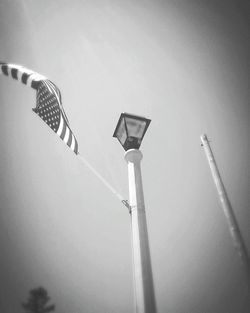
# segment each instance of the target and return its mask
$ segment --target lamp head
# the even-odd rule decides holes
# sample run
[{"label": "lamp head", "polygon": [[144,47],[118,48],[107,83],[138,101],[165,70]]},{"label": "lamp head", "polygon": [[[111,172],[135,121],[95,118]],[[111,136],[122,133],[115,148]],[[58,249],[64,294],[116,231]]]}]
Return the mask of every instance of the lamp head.
[{"label": "lamp head", "polygon": [[122,113],[119,119],[113,135],[113,137],[116,137],[119,141],[123,147],[125,151],[129,150],[130,149],[139,149],[143,138],[149,125],[151,121],[151,120],[146,118],[126,113]]}]

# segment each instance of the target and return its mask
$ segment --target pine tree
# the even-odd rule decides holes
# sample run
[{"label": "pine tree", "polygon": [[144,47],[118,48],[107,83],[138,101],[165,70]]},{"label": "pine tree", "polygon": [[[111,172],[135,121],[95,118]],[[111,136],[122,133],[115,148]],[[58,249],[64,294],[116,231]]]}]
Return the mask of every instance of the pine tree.
[{"label": "pine tree", "polygon": [[42,287],[37,287],[39,288],[32,289],[30,292],[29,297],[26,303],[22,303],[22,306],[26,313],[47,313],[55,310],[55,305],[48,305],[49,300],[50,302],[50,298],[48,295],[47,290]]}]

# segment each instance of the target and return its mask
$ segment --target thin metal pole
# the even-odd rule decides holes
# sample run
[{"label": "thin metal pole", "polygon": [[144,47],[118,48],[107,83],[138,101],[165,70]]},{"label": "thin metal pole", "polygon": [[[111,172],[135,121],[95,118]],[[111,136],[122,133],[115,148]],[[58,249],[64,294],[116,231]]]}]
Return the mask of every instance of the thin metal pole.
[{"label": "thin metal pole", "polygon": [[250,291],[250,262],[246,247],[242,236],[235,216],[230,202],[223,183],[220,174],[213,154],[207,137],[204,133],[200,138],[211,170],[212,175],[218,194],[220,202],[226,218],[235,248],[240,258],[245,270],[247,283],[248,287],[248,291]]},{"label": "thin metal pole", "polygon": [[156,306],[152,271],[148,238],[147,226],[142,181],[140,165],[140,162],[142,158],[142,153],[136,149],[131,149],[126,152],[125,157],[128,165],[129,190],[131,213],[132,241],[134,271],[135,293],[135,299],[136,313],[156,313]]}]

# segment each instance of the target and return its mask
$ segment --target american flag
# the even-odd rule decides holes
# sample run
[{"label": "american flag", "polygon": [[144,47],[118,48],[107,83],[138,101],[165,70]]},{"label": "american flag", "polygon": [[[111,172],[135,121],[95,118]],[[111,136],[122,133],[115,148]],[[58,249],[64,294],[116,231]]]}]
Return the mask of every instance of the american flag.
[{"label": "american flag", "polygon": [[9,76],[31,87],[37,91],[36,106],[33,111],[38,114],[41,118],[77,155],[78,153],[78,144],[76,139],[73,133],[70,128],[68,120],[63,108],[61,98],[61,94],[59,90],[54,83],[53,83],[44,76],[30,70],[22,66],[6,63],[0,62],[1,71],[4,75]]}]

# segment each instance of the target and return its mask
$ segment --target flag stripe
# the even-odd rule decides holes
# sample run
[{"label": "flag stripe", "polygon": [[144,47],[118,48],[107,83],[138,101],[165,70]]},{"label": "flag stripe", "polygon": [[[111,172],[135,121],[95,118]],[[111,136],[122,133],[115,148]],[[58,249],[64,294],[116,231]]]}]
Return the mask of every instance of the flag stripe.
[{"label": "flag stripe", "polygon": [[69,136],[67,144],[70,148],[72,144],[72,138],[73,136],[71,131],[69,129]]},{"label": "flag stripe", "polygon": [[67,144],[68,144],[69,136],[69,129],[66,125],[65,137],[64,135],[63,141]]},{"label": "flag stripe", "polygon": [[57,131],[58,136],[61,137],[61,136],[63,129],[64,122],[62,118],[62,116],[60,113],[60,122],[59,127]]},{"label": "flag stripe", "polygon": [[18,74],[18,70],[14,68],[11,69],[11,74],[14,79],[18,79],[17,72]]},{"label": "flag stripe", "polygon": [[6,65],[2,65],[2,72],[6,75],[8,76],[9,75],[8,72],[8,66]]},{"label": "flag stripe", "polygon": [[74,140],[74,148],[73,149],[76,154],[78,154],[78,143],[75,137],[76,136],[73,136]]},{"label": "flag stripe", "polygon": [[[32,88],[37,90],[37,89],[39,85],[40,84],[36,81],[31,81],[31,84],[30,85]],[[28,83],[28,79],[26,83],[27,85]]]},{"label": "flag stripe", "polygon": [[60,138],[63,140],[65,136],[66,130],[66,125],[62,116],[61,114],[62,125],[63,127],[62,126],[62,131],[60,135]]},{"label": "flag stripe", "polygon": [[71,138],[72,140],[70,144],[70,148],[74,151],[75,151],[75,139],[73,133],[70,134],[72,135]]},{"label": "flag stripe", "polygon": [[29,75],[27,73],[23,73],[22,75],[21,82],[25,84],[27,84],[27,80]]}]

